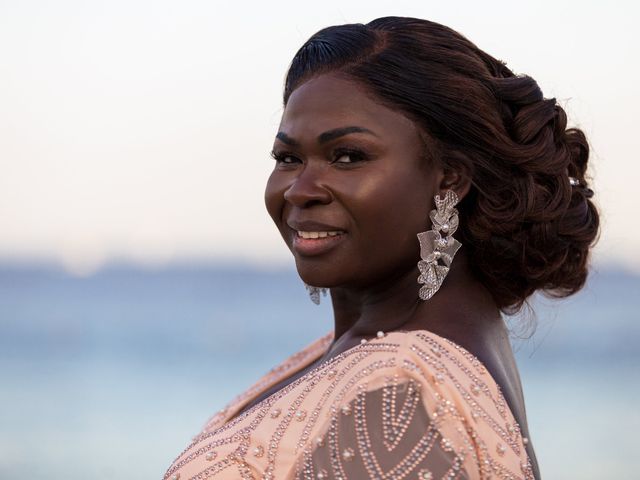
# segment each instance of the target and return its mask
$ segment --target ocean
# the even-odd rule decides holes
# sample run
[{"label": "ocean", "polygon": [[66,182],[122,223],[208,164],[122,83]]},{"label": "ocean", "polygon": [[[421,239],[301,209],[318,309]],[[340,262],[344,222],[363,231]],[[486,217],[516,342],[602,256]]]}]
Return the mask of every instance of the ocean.
[{"label": "ocean", "polygon": [[[113,265],[82,279],[51,266],[0,264],[0,479],[160,479],[171,462],[212,414],[272,366],[332,328],[331,308],[326,300],[319,306],[312,304],[294,269],[267,271],[244,266],[184,265],[151,270],[125,265]],[[526,397],[530,429],[544,479],[640,479],[637,433],[640,429],[637,401],[640,395],[640,276],[613,270],[593,270],[586,288],[578,294],[560,302],[537,297],[532,303],[535,313],[509,319]]]}]

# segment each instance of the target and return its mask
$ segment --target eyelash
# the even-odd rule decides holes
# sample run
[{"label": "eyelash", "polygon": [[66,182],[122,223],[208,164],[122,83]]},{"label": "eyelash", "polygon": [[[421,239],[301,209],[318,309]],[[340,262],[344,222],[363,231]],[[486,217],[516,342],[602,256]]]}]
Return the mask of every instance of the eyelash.
[{"label": "eyelash", "polygon": [[[333,151],[333,159],[331,163],[334,163],[344,165],[354,164],[368,159],[367,155],[362,151],[358,149],[348,148],[338,148]],[[274,160],[278,163],[289,165],[295,162],[285,162],[285,159],[290,158],[290,157],[299,160],[294,155],[288,152],[279,152],[273,151],[269,153]],[[351,160],[350,162],[337,162],[337,160],[345,156],[349,156]]]}]

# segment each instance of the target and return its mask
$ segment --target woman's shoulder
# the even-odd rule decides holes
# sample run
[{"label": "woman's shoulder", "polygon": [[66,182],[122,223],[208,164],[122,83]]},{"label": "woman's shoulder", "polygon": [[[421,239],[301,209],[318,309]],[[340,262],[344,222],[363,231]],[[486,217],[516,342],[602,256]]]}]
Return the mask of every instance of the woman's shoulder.
[{"label": "woman's shoulder", "polygon": [[493,412],[503,419],[510,413],[499,386],[486,367],[474,354],[455,342],[427,330],[393,331],[386,336],[388,341],[397,343],[397,359],[402,370],[407,374],[411,373],[426,386],[438,390],[446,390],[447,395],[462,401],[474,412],[479,414],[480,405],[487,412]]},{"label": "woman's shoulder", "polygon": [[[381,478],[392,472],[387,478],[400,478],[411,472],[421,473],[419,478],[444,478],[448,475],[459,475],[463,478],[495,477],[500,478],[533,478],[522,435],[496,383],[482,363],[472,354],[457,344],[429,331],[417,330],[391,332],[359,345],[337,360],[327,376],[336,379],[327,420],[316,430],[316,446],[310,445],[297,471],[327,471],[346,478]],[[337,447],[338,436],[342,445],[348,447]],[[343,458],[334,459],[336,452]]]},{"label": "woman's shoulder", "polygon": [[[359,363],[361,367],[359,383],[374,385],[384,384],[388,379],[390,374],[397,377],[411,379],[422,387],[456,401],[474,418],[491,414],[506,420],[510,413],[499,386],[481,361],[474,355],[453,341],[426,330],[413,330],[411,331],[396,331],[381,335],[355,348],[351,354],[340,360],[339,364]],[[360,357],[356,363],[352,357]]]}]

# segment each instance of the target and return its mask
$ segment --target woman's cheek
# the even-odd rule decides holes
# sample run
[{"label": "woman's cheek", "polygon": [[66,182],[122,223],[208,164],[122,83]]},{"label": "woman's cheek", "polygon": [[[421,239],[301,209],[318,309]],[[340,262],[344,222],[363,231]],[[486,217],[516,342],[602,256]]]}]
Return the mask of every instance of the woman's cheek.
[{"label": "woman's cheek", "polygon": [[282,180],[277,172],[273,172],[270,176],[267,182],[264,196],[266,209],[273,220],[277,225],[281,222],[281,213],[284,203],[284,194],[285,188]]}]

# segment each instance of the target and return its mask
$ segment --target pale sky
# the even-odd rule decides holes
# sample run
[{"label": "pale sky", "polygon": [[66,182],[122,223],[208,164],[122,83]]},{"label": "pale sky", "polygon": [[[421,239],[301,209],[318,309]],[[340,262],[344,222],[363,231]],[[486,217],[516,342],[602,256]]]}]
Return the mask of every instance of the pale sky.
[{"label": "pale sky", "polygon": [[450,26],[516,71],[534,76],[547,96],[559,98],[568,111],[570,124],[584,128],[592,147],[591,165],[597,201],[603,210],[603,234],[595,256],[600,265],[619,264],[640,272],[640,223],[636,219],[640,173],[637,155],[640,61],[639,8],[635,2],[540,1],[536,2],[344,1],[325,0],[316,3],[295,1],[243,2],[119,0],[101,1],[69,1],[0,0],[0,261],[56,261],[75,274],[88,274],[113,259],[153,266],[188,260],[234,259],[265,266],[287,264],[291,257],[263,207],[264,184],[274,163],[269,153],[281,113],[281,90],[286,69],[294,53],[311,34],[328,25],[368,21],[383,15],[418,16]]}]

